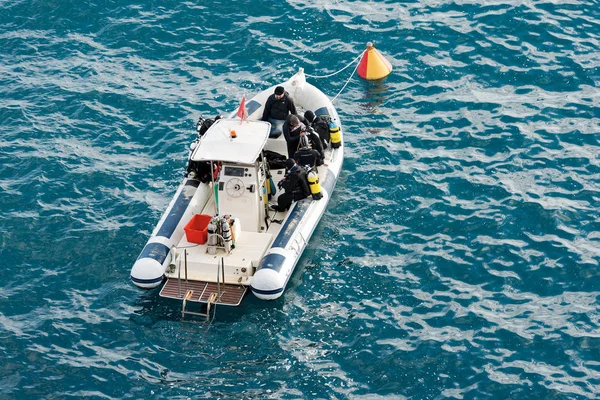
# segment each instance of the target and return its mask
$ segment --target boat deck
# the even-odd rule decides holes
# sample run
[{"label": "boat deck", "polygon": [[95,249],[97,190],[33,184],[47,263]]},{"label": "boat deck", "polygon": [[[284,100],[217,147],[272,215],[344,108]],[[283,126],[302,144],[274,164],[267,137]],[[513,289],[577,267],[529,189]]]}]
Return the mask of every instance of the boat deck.
[{"label": "boat deck", "polygon": [[208,303],[209,298],[213,293],[217,294],[217,298],[214,304],[232,306],[238,306],[241,302],[247,290],[245,286],[229,284],[221,284],[219,297],[219,289],[217,284],[212,282],[195,281],[189,280],[188,281],[169,278],[161,290],[160,296],[180,300],[182,301],[189,289],[193,291],[191,298],[187,301],[202,303]]}]

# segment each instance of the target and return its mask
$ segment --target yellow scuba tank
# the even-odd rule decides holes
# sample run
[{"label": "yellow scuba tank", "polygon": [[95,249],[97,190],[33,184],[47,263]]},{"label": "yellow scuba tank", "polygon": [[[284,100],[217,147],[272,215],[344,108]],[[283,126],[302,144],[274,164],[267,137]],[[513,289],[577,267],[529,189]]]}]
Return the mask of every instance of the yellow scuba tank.
[{"label": "yellow scuba tank", "polygon": [[340,128],[335,121],[331,121],[329,125],[330,139],[330,143],[332,148],[335,149],[340,147],[342,143],[341,138],[341,133]]},{"label": "yellow scuba tank", "polygon": [[310,190],[311,193],[314,200],[319,200],[323,197],[320,186],[318,176],[313,170],[309,170],[307,174],[307,178]]}]

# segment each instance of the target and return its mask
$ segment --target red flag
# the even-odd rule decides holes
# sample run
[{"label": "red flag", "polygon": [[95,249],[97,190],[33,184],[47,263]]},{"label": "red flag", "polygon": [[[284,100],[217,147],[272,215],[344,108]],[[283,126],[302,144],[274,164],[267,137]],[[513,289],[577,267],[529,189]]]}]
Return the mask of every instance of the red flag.
[{"label": "red flag", "polygon": [[245,95],[243,95],[240,106],[239,107],[237,113],[237,115],[241,120],[242,123],[247,117],[247,111],[245,105]]}]

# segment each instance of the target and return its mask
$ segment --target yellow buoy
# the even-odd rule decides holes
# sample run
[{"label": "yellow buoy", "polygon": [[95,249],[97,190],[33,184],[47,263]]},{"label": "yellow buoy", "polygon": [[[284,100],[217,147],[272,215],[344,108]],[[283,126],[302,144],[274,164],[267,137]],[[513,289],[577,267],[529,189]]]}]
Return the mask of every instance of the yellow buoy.
[{"label": "yellow buoy", "polygon": [[357,69],[357,72],[360,77],[367,80],[375,80],[383,78],[389,75],[392,70],[392,65],[383,56],[379,51],[375,49],[373,43],[369,42],[365,51]]}]

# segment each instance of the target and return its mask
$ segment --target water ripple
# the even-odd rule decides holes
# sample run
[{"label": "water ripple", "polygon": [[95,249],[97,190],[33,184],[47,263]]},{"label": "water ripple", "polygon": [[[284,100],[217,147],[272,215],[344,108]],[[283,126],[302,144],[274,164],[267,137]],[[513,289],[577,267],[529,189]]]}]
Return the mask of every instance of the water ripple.
[{"label": "water ripple", "polygon": [[[0,5],[0,116],[3,123],[0,151],[0,261],[3,266],[0,306],[2,398],[201,398],[399,398],[596,398],[600,395],[599,220],[595,213],[600,193],[599,144],[600,14],[594,1],[435,1],[411,2],[301,2],[197,5],[188,2],[87,4],[6,2]],[[300,66],[316,76],[336,72],[361,51],[372,40],[394,66],[394,73],[379,83],[353,79],[336,102],[345,130],[345,165],[329,207],[282,299],[266,304],[250,297],[242,309],[220,309],[213,325],[181,323],[178,303],[161,300],[155,292],[139,292],[128,283],[129,270],[181,179],[195,119],[234,110],[244,90],[249,95],[288,76]],[[315,82],[329,95],[337,94],[350,74]]]}]

